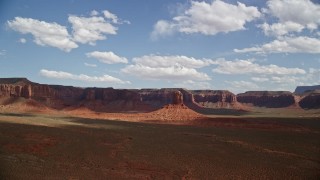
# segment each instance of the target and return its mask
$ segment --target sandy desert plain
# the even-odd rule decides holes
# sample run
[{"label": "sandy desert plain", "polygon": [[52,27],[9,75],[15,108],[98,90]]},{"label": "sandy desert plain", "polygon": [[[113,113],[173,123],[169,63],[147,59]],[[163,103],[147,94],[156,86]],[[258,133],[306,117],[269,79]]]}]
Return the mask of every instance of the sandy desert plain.
[{"label": "sandy desert plain", "polygon": [[183,114],[190,113],[188,108],[180,108],[180,105],[170,105],[154,112],[146,113],[98,113],[83,109],[75,111],[44,109],[33,108],[25,98],[19,98],[10,106],[2,106],[0,116],[0,179],[318,179],[320,175],[320,129],[319,110],[276,109],[268,108],[257,108],[251,111],[233,115],[223,112],[218,115],[202,115],[192,120],[151,121],[153,117],[162,113],[172,114],[178,118]]}]

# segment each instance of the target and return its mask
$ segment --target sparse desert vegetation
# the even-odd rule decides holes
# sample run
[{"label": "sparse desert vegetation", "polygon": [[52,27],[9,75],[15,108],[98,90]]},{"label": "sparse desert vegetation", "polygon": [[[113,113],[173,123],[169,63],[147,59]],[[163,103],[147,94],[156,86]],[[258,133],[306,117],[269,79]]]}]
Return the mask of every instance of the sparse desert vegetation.
[{"label": "sparse desert vegetation", "polygon": [[112,121],[104,119],[91,119],[61,115],[0,113],[0,165],[1,177],[5,179],[41,179],[45,177],[49,179],[97,179],[101,178],[120,179],[219,179],[318,179],[320,175],[320,120],[316,118],[266,118],[243,117],[225,118],[213,118],[205,120],[198,120],[189,125],[160,124],[140,122]]}]

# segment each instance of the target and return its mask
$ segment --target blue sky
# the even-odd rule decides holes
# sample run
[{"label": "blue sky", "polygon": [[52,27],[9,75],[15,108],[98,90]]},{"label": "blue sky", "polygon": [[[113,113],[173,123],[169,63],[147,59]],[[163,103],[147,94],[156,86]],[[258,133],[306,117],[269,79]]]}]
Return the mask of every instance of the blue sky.
[{"label": "blue sky", "polygon": [[67,0],[61,1],[39,0],[1,0],[0,5],[0,77],[26,77],[32,81],[41,83],[69,85],[84,87],[147,88],[181,87],[189,89],[227,89],[235,93],[251,90],[286,90],[293,91],[297,85],[313,85],[320,84],[320,2],[316,0],[270,0],[266,1],[232,0],[213,0],[201,1],[167,0],[157,1],[141,0],[137,1],[113,0]]}]

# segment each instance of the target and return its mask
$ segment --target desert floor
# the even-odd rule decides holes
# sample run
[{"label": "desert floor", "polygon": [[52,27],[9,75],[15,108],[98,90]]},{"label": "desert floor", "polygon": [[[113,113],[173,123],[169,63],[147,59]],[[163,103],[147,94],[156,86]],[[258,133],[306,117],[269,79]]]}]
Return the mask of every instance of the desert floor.
[{"label": "desert floor", "polygon": [[289,118],[281,117],[276,118],[260,117],[211,117],[205,120],[199,120],[187,123],[187,125],[149,123],[145,122],[135,122],[95,119],[54,114],[50,115],[30,113],[0,113],[0,179],[320,179],[320,119],[316,117],[293,117]]}]

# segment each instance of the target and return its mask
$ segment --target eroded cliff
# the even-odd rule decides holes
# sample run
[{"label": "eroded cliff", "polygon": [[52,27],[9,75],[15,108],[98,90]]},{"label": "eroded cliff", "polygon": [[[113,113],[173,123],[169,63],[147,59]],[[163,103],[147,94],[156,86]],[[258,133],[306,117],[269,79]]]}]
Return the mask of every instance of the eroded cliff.
[{"label": "eroded cliff", "polygon": [[[188,90],[180,88],[146,89],[124,89],[102,88],[83,88],[68,86],[39,84],[32,82],[24,78],[0,78],[0,98],[24,98],[39,103],[44,106],[56,109],[74,109],[82,107],[98,112],[147,112],[156,110],[162,108],[168,104],[183,104],[189,108],[200,113],[209,114],[214,114],[216,109],[235,110],[246,110],[246,107],[250,107],[254,106],[272,108],[301,107],[305,109],[316,108],[320,108],[319,103],[320,96],[319,93],[309,93],[301,95],[296,95],[287,91],[250,91],[236,95],[226,90]],[[7,104],[15,101],[5,101]]]},{"label": "eroded cliff", "polygon": [[291,92],[287,91],[248,91],[244,93],[242,93],[237,95],[237,101],[241,103],[249,104],[255,106],[271,108],[279,108],[288,107],[294,105],[295,105],[295,98],[293,94]]}]

